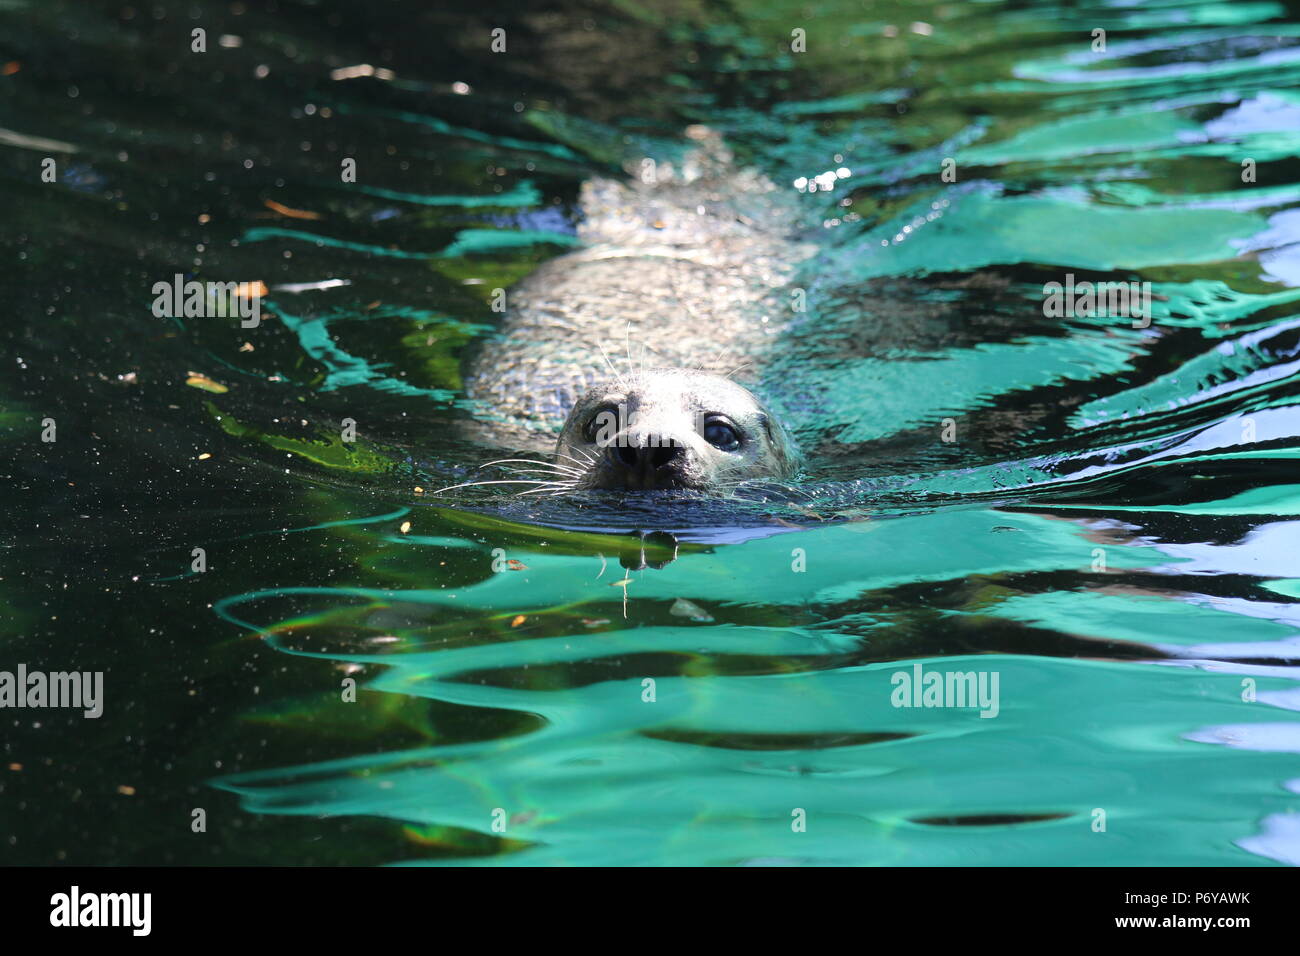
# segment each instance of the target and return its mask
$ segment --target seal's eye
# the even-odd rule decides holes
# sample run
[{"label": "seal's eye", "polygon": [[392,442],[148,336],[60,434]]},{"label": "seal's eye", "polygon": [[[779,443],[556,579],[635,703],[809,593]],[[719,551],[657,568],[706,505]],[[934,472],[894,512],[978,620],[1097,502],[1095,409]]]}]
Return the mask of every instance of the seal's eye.
[{"label": "seal's eye", "polygon": [[706,421],[703,431],[703,436],[707,442],[720,450],[730,452],[736,451],[740,446],[740,437],[736,429],[729,423],[720,419],[714,419]]},{"label": "seal's eye", "polygon": [[586,442],[594,444],[600,441],[602,446],[610,441],[618,429],[618,410],[610,406],[606,405],[600,407],[588,420],[583,427],[582,435]]}]

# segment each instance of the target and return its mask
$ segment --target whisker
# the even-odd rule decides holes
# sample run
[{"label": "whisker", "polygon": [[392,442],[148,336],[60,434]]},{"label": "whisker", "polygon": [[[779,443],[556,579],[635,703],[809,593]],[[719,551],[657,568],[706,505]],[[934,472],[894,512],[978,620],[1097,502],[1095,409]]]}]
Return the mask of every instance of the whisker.
[{"label": "whisker", "polygon": [[629,320],[625,329],[625,349],[630,375],[633,367],[633,361],[630,350],[630,332],[632,324]]},{"label": "whisker", "polygon": [[734,498],[739,490],[757,493],[772,493],[776,491],[780,491],[793,498],[802,498],[810,502],[816,501],[816,495],[812,492],[790,483],[761,478],[744,478],[721,483],[717,486],[719,490],[728,491]]},{"label": "whisker", "polygon": [[617,370],[610,359],[604,348],[600,343],[596,343],[598,349],[600,350],[602,358],[617,382],[626,388],[627,384],[620,373]]},{"label": "whisker", "polygon": [[516,470],[510,470],[508,474],[526,474],[530,472],[541,475],[546,476],[548,480],[570,481],[579,479],[582,476],[576,472],[546,471],[527,469],[520,469]]},{"label": "whisker", "polygon": [[509,480],[498,480],[476,481],[462,483],[446,487],[432,492],[435,495],[460,488],[481,486],[486,485],[511,484],[549,484],[538,479],[511,479]]},{"label": "whisker", "polygon": [[516,464],[523,464],[539,469],[548,469],[554,471],[562,471],[578,474],[579,469],[557,463],[534,459],[502,459],[484,463],[480,468],[484,468],[495,465]]},{"label": "whisker", "polygon": [[[733,346],[729,343],[724,342],[722,346],[711,361],[708,364],[707,368],[714,368],[720,366],[725,355]],[[701,370],[705,370],[705,366],[700,366]]]},{"label": "whisker", "polygon": [[557,452],[558,457],[566,458],[578,465],[580,469],[591,465],[595,465],[596,461],[580,449],[573,449],[588,459],[585,462],[571,456]]},{"label": "whisker", "polygon": [[536,461],[530,461],[523,464],[499,465],[501,467],[516,470],[545,470],[555,472],[565,472],[578,473],[580,469],[567,464],[561,464],[556,462]]},{"label": "whisker", "polygon": [[552,492],[551,497],[566,493],[576,487],[576,482],[548,482],[545,487],[540,487],[518,492],[513,497],[519,497],[532,494],[539,494],[547,492]]}]

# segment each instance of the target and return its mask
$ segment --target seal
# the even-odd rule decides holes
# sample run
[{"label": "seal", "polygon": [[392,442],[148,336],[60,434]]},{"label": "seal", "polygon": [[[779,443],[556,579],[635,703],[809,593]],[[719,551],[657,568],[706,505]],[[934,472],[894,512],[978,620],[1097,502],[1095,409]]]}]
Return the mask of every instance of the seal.
[{"label": "seal", "polygon": [[[755,372],[793,317],[787,287],[797,265],[816,248],[797,236],[799,218],[792,198],[755,170],[739,169],[716,131],[694,126],[686,131],[693,144],[678,167],[646,160],[632,166],[641,174],[628,182],[595,176],[580,187],[580,249],[549,261],[509,290],[503,327],[471,361],[465,378],[467,398],[489,425],[487,438],[500,446],[553,450],[552,483],[559,491],[594,488],[723,490],[750,478],[789,478],[798,471],[799,453],[787,429],[750,389],[711,367],[727,355]],[[622,372],[610,358],[610,352],[627,356]],[[633,358],[633,329],[641,360]]]}]

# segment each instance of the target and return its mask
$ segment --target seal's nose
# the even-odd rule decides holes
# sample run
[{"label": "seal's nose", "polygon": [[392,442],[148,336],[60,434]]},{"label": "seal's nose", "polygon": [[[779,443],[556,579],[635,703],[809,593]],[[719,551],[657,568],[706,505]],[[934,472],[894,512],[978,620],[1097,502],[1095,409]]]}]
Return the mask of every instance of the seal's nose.
[{"label": "seal's nose", "polygon": [[631,470],[641,472],[652,471],[671,464],[681,455],[681,447],[665,438],[657,438],[653,443],[638,447],[628,446],[616,446],[613,450],[619,462]]},{"label": "seal's nose", "polygon": [[685,459],[685,449],[667,436],[643,436],[637,443],[622,442],[609,446],[606,451],[607,458],[630,488],[640,488],[671,487],[677,483],[677,473],[681,468]]}]

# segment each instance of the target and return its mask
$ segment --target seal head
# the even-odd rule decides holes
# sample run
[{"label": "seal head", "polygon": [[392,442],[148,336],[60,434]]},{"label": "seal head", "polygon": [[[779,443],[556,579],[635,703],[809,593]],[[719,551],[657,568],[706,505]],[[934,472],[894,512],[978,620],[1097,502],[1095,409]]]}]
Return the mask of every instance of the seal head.
[{"label": "seal head", "polygon": [[621,376],[588,390],[575,404],[565,422],[556,447],[556,463],[581,470],[576,489],[689,489],[716,494],[751,478],[788,479],[798,471],[798,450],[780,422],[749,390],[727,378],[707,372],[675,368],[657,368]]}]

